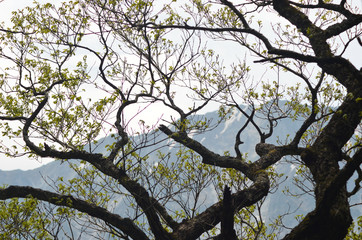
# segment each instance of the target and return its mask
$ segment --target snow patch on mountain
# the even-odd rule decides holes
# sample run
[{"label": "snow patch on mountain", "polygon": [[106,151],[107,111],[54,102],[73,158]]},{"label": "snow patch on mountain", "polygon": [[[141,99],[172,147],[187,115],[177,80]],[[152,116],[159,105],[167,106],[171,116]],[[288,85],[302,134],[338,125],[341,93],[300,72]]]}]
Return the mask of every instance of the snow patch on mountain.
[{"label": "snow patch on mountain", "polygon": [[[225,133],[225,132],[232,124],[232,123],[236,121],[239,122],[241,118],[244,115],[241,112],[235,109],[232,114],[232,115],[229,119],[225,121],[225,124],[223,130],[219,133],[221,134]],[[247,110],[247,106],[245,109],[242,110],[246,111]]]}]

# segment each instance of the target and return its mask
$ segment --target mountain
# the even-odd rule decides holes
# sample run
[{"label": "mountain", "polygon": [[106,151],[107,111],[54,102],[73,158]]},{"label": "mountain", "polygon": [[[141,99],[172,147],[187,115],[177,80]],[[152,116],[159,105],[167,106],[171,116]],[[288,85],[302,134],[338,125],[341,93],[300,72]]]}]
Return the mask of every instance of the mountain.
[{"label": "mountain", "polygon": [[[267,197],[263,205],[262,212],[263,219],[269,223],[280,215],[290,211],[293,214],[285,216],[284,222],[288,228],[295,226],[298,222],[293,218],[297,214],[305,214],[314,209],[314,201],[312,196],[306,194],[299,197],[291,197],[282,192],[287,188],[297,191],[291,180],[296,174],[297,167],[292,164],[286,164],[282,161],[274,166],[278,173],[283,173],[284,175],[280,180],[280,186],[274,193]],[[49,179],[55,179],[60,176],[66,179],[72,179],[78,175],[67,164],[60,161],[55,161],[33,170],[23,171],[19,170],[11,171],[0,171],[0,184],[31,186],[50,190]],[[220,124],[212,130],[199,135],[195,134],[193,138],[200,142],[211,150],[223,155],[226,150],[233,154],[233,146],[237,132],[247,119],[239,112],[235,112],[230,118]],[[281,120],[275,128],[273,136],[266,140],[269,143],[277,144],[278,140],[284,141],[288,135],[292,136],[297,130],[302,121],[294,121],[287,118]],[[248,159],[253,160],[258,159],[254,149],[255,144],[259,142],[259,135],[255,128],[250,125],[241,133],[241,140],[245,143],[240,146],[240,151],[244,153],[248,153]],[[95,151],[106,154],[106,145],[111,144],[113,140],[110,136],[106,138],[101,139]],[[216,199],[215,193],[207,192],[203,193],[209,204],[215,203]],[[211,112],[198,117],[205,117],[208,119],[218,119],[218,112]],[[354,206],[352,213],[354,218],[362,215],[362,209],[358,209]],[[351,203],[358,202],[362,198],[362,194],[358,193],[352,198]],[[171,156],[176,150],[173,144],[167,148],[161,150],[171,152]],[[158,162],[154,152],[147,161],[151,161]],[[122,212],[122,204],[118,204],[116,207],[117,212]],[[151,153],[156,146],[152,146],[147,148]],[[137,138],[144,139],[142,135]],[[248,107],[243,107],[246,112]],[[258,124],[263,124],[261,119]],[[76,159],[71,161],[77,163]],[[160,135],[157,137],[166,137]]]}]

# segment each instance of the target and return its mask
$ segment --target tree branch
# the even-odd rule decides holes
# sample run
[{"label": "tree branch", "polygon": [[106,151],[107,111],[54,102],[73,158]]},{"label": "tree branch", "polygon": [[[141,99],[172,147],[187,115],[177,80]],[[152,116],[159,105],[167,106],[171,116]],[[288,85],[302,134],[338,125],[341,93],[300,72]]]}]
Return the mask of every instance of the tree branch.
[{"label": "tree branch", "polygon": [[362,15],[353,15],[353,17],[350,17],[346,19],[339,23],[336,23],[330,26],[324,31],[325,35],[326,38],[330,38],[336,36],[349,29],[360,24],[362,21]]},{"label": "tree branch", "polygon": [[236,233],[234,229],[234,212],[232,208],[233,203],[232,205],[231,191],[229,187],[225,185],[224,191],[223,194],[223,208],[221,222],[221,234],[224,240],[225,239],[232,240],[236,240],[238,239],[236,235]]},{"label": "tree branch", "polygon": [[73,208],[79,211],[102,220],[108,223],[117,228],[134,239],[147,240],[149,239],[143,231],[138,227],[134,224],[132,220],[127,218],[123,218],[116,214],[111,213],[104,208],[87,202],[83,200],[75,198],[72,196],[68,196],[55,193],[35,188],[30,187],[16,186],[10,186],[4,189],[0,189],[0,199],[4,200],[17,197],[18,198],[24,198],[33,197],[40,200],[48,202],[55,205]]},{"label": "tree branch", "polygon": [[250,28],[246,20],[242,14],[232,3],[227,0],[221,0],[222,3],[228,7],[236,14],[243,24],[244,28],[246,29],[250,29]]},{"label": "tree branch", "polygon": [[242,172],[251,179],[254,179],[250,172],[248,164],[243,162],[239,159],[227,156],[222,156],[211,151],[205,147],[200,143],[198,141],[194,140],[187,136],[186,132],[172,132],[169,128],[164,125],[159,125],[159,129],[171,138],[176,141],[193,150],[199,154],[203,159],[203,163],[221,167],[226,168],[233,168]]},{"label": "tree branch", "polygon": [[329,186],[326,190],[324,194],[323,199],[320,204],[324,207],[328,208],[328,204],[335,196],[340,188],[344,187],[349,179],[351,178],[355,171],[357,171],[360,167],[362,163],[362,148],[360,148],[355,154],[340,171],[331,182]]},{"label": "tree branch", "polygon": [[321,1],[317,4],[304,4],[292,1],[290,1],[290,4],[296,6],[300,8],[315,9],[319,9],[321,8],[338,12],[342,14],[346,17],[348,18],[352,16],[354,16],[354,14],[349,11],[345,8],[344,7],[345,0],[343,0],[342,2],[341,0],[341,4],[325,3],[322,1]]},{"label": "tree branch", "polygon": [[[316,57],[305,56],[301,54],[297,54],[294,58],[307,62],[315,61],[327,73],[335,76],[340,83],[347,88],[348,92],[354,92],[361,88],[362,73],[358,70],[346,59],[334,56],[327,41],[329,35],[332,30],[326,32],[312,23],[305,14],[290,5],[290,2],[286,0],[273,0],[274,9],[282,16],[298,28],[309,40]],[[283,50],[274,50],[268,52],[290,57],[294,54],[287,51]],[[354,24],[361,21],[361,15],[357,15],[356,20],[350,21]],[[356,81],[357,78],[360,81]]]},{"label": "tree branch", "polygon": [[[223,208],[222,200],[218,202],[208,208],[203,212],[191,219],[185,220],[182,222],[177,230],[177,236],[174,233],[175,239],[189,240],[187,239],[196,239],[203,233],[215,227],[221,220]],[[269,178],[265,171],[260,171],[255,178],[254,184],[247,188],[239,191],[231,195],[231,211],[236,212],[245,207],[253,205],[268,194],[270,186]]]},{"label": "tree branch", "polygon": [[17,117],[5,116],[0,116],[0,120],[13,121],[18,121],[25,120],[26,122],[27,118],[22,116]]}]

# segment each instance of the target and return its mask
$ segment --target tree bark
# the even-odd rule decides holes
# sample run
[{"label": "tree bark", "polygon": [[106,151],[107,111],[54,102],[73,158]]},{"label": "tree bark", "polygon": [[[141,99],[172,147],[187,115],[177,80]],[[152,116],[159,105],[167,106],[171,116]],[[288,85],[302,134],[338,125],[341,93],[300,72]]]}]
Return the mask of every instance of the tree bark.
[{"label": "tree bark", "polygon": [[230,240],[237,240],[237,238],[236,233],[234,229],[234,212],[232,206],[231,189],[227,186],[225,186],[223,194],[223,209],[221,221],[221,239]]}]

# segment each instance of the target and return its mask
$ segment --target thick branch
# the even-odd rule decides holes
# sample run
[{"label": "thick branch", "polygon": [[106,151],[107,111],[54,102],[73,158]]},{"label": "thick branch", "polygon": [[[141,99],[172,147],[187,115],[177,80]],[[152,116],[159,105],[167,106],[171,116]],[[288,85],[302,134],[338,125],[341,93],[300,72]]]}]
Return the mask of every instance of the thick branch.
[{"label": "thick branch", "polygon": [[342,14],[346,17],[351,17],[355,15],[342,6],[345,4],[340,4],[326,3],[322,2],[324,1],[319,1],[319,3],[317,4],[304,4],[296,2],[290,1],[290,4],[294,5],[300,8],[319,9],[321,8],[338,12]]},{"label": "thick branch", "polygon": [[238,17],[241,21],[243,24],[244,28],[250,29],[248,28],[250,28],[246,20],[243,15],[232,3],[227,0],[221,0],[221,2],[231,9]]},{"label": "thick branch", "polygon": [[131,179],[121,170],[119,176],[112,176],[119,180],[120,184],[122,184],[132,195],[135,199],[137,203],[143,210],[146,216],[151,229],[156,239],[165,240],[171,240],[170,235],[163,227],[157,213],[158,211],[162,215],[166,222],[170,224],[171,227],[176,227],[176,222],[170,221],[170,217],[167,213],[165,209],[154,199],[150,197],[148,193],[144,187],[134,180]]},{"label": "thick branch", "polygon": [[347,163],[344,167],[335,177],[331,182],[325,192],[323,198],[320,203],[320,207],[326,208],[330,208],[330,204],[335,197],[337,193],[340,189],[346,185],[347,181],[351,178],[355,171],[359,168],[362,163],[362,149],[359,149],[355,154],[351,160],[347,162]]},{"label": "thick branch", "polygon": [[362,21],[362,15],[354,15],[354,16],[344,20],[340,23],[337,23],[332,25],[325,30],[325,34],[326,38],[330,38],[331,37],[336,36],[349,29],[360,24]]},{"label": "thick branch", "polygon": [[46,94],[43,100],[42,100],[36,109],[26,121],[23,128],[23,139],[26,144],[30,149],[38,154],[39,153],[43,152],[42,149],[41,149],[35,145],[31,140],[30,142],[28,131],[29,133],[29,129],[32,123],[46,104],[48,100],[48,96]]},{"label": "thick branch", "polygon": [[[182,240],[196,239],[203,233],[215,227],[221,220],[222,215],[223,207],[222,201],[219,201],[195,217],[189,220],[185,220],[181,223],[179,228],[174,233],[175,239]],[[245,207],[250,206],[254,204],[259,201],[268,194],[270,184],[268,176],[266,172],[259,172],[255,178],[254,184],[248,188],[240,191],[232,195],[231,200],[232,204],[231,207],[231,211],[236,212]]]},{"label": "thick branch", "polygon": [[[323,60],[321,61],[316,61],[321,68],[327,73],[335,76],[340,83],[347,88],[350,93],[361,87],[362,74],[349,61],[343,58],[333,56],[332,52],[329,45],[326,40],[334,32],[333,27],[326,32],[319,28],[310,21],[306,15],[290,5],[289,1],[285,0],[273,0],[273,5],[275,10],[299,29],[309,40],[316,57],[311,57],[313,58]],[[361,17],[356,17],[356,20],[351,21],[352,26],[361,21]],[[308,62],[309,57],[305,56],[306,57],[294,57],[297,59]],[[271,53],[279,54],[284,56],[288,56],[277,52],[282,50],[277,50]]]},{"label": "thick branch", "polygon": [[358,95],[353,98],[349,98],[348,96],[338,109],[322,132],[317,138],[313,147],[317,149],[325,148],[326,147],[330,149],[341,149],[354,133],[356,128],[361,122],[362,117],[360,113],[362,112],[362,104],[358,101],[358,97],[362,97],[362,90],[360,86],[360,89],[356,89],[357,91],[359,90]]},{"label": "thick branch", "polygon": [[25,120],[26,122],[27,118],[25,117],[20,116],[18,117],[4,116],[0,116],[0,120],[13,121],[18,121]]},{"label": "thick branch", "polygon": [[242,172],[252,179],[253,178],[250,173],[248,164],[243,162],[239,159],[227,156],[222,156],[211,151],[197,141],[192,139],[188,137],[186,133],[182,132],[172,132],[169,128],[164,125],[159,125],[159,129],[171,138],[176,141],[193,150],[199,154],[203,159],[203,163],[221,167],[226,168],[233,168]]},{"label": "thick branch", "polygon": [[241,110],[244,115],[247,116],[247,120],[243,127],[239,129],[238,133],[236,134],[235,139],[234,149],[236,153],[237,157],[238,158],[242,160],[242,155],[239,149],[239,146],[245,142],[242,142],[240,138],[241,134],[245,129],[248,126],[249,122],[254,122],[253,118],[255,113],[255,109],[253,107],[252,114],[251,112],[250,116],[238,106],[236,107],[240,110]]},{"label": "thick branch", "polygon": [[234,212],[232,208],[232,204],[231,191],[229,187],[225,186],[223,194],[223,207],[221,223],[221,234],[223,238],[223,239],[236,240],[237,240],[237,237],[234,228]]},{"label": "thick branch", "polygon": [[114,214],[105,209],[94,204],[89,203],[83,200],[75,198],[71,196],[62,195],[55,193],[39,189],[30,187],[16,186],[10,186],[4,189],[0,189],[0,199],[4,200],[17,197],[18,198],[23,198],[32,197],[44,201],[48,202],[55,205],[73,208],[79,211],[102,220],[108,223],[117,228],[134,239],[142,239],[147,240],[149,239],[143,231],[138,227],[134,224],[132,220],[127,218],[123,218],[116,214]]}]

